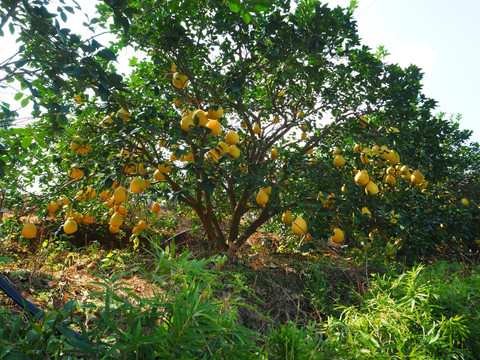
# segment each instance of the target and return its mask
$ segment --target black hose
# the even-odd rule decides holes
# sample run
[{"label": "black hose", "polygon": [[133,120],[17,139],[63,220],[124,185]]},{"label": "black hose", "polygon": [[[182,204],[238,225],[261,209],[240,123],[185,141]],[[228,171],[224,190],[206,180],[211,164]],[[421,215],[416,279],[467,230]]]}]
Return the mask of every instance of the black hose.
[{"label": "black hose", "polygon": [[13,300],[19,305],[23,308],[26,308],[30,313],[33,317],[34,316],[41,312],[40,319],[42,319],[45,314],[43,311],[28,300],[18,291],[0,274],[0,288]]}]

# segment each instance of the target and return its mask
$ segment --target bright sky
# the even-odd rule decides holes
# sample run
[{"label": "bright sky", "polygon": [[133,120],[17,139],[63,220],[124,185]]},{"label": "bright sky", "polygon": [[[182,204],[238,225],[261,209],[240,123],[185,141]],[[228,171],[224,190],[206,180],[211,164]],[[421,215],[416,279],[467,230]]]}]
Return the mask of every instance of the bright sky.
[{"label": "bright sky", "polygon": [[[445,112],[449,115],[462,114],[460,124],[461,128],[475,131],[471,139],[480,143],[480,117],[477,104],[480,94],[478,87],[480,83],[480,72],[477,68],[478,59],[480,59],[480,50],[478,38],[480,34],[480,0],[359,0],[359,5],[354,14],[363,43],[374,49],[383,44],[390,54],[387,61],[406,66],[412,63],[422,68],[424,73],[424,93],[438,102],[437,112]],[[344,7],[349,6],[350,0],[329,0],[330,6],[340,5]],[[97,3],[97,0],[84,0],[81,6],[86,9]],[[0,54],[5,49],[5,41],[0,47]],[[2,94],[10,92],[3,89]],[[14,96],[14,92],[8,95]]]},{"label": "bright sky", "polygon": [[[480,71],[478,67],[480,56],[479,40],[480,32],[480,0],[359,0],[359,4],[354,13],[362,43],[374,49],[383,44],[391,55],[385,60],[405,66],[415,64],[424,70],[423,93],[438,102],[436,112],[444,112],[448,115],[461,114],[460,127],[474,131],[471,139],[480,143],[480,113],[477,101],[480,101]],[[338,5],[348,7],[350,0],[327,0],[330,6]]]}]

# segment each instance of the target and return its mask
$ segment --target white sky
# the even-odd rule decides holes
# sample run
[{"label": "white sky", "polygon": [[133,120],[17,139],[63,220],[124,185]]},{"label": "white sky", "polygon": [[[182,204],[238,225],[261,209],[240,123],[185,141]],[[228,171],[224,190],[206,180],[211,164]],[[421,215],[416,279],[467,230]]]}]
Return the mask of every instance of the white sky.
[{"label": "white sky", "polygon": [[[354,13],[362,43],[374,49],[383,44],[391,55],[386,60],[404,66],[415,64],[422,68],[424,75],[423,82],[424,86],[423,91],[425,95],[436,100],[438,104],[434,112],[443,112],[449,114],[461,114],[460,128],[474,131],[471,139],[480,143],[480,115],[477,102],[479,98],[480,71],[478,67],[480,56],[479,38],[480,34],[480,0],[359,0],[359,4]],[[329,0],[329,6],[340,5],[344,7],[349,6],[350,0]]]},{"label": "white sky", "polygon": [[[476,105],[479,97],[480,72],[477,67],[480,51],[479,43],[480,29],[480,0],[359,0],[359,5],[354,14],[362,42],[374,49],[383,44],[391,55],[386,60],[406,66],[412,63],[421,67],[424,73],[423,93],[439,102],[436,111],[462,115],[461,128],[473,130],[472,140],[480,142],[480,116]],[[11,51],[12,47],[5,39],[0,38],[0,60],[6,55],[7,49]],[[329,0],[330,6],[340,5],[345,7],[349,5],[350,0]],[[81,3],[82,9],[91,8],[98,0],[85,0]],[[8,92],[12,97],[16,91],[0,89],[3,96]]]}]

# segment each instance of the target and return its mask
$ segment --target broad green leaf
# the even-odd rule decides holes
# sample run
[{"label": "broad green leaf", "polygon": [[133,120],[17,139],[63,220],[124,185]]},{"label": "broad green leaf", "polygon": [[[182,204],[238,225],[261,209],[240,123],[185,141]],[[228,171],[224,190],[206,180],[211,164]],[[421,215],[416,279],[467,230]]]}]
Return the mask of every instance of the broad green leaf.
[{"label": "broad green leaf", "polygon": [[21,107],[26,107],[28,104],[29,103],[29,99],[28,98],[24,98],[21,102]]},{"label": "broad green leaf", "polygon": [[14,100],[18,101],[19,100],[23,97],[24,94],[22,93],[18,93],[14,96]]},{"label": "broad green leaf", "polygon": [[231,11],[236,13],[240,11],[241,9],[241,7],[240,0],[229,0],[229,7]]},{"label": "broad green leaf", "polygon": [[111,61],[115,61],[116,59],[116,55],[110,50],[105,48],[99,51],[98,51],[96,55],[106,60]]},{"label": "broad green leaf", "polygon": [[246,12],[242,14],[242,17],[245,23],[248,24],[250,23],[251,19],[251,17],[249,13],[247,12]]},{"label": "broad green leaf", "polygon": [[33,140],[33,137],[29,136],[27,136],[23,138],[21,142],[21,145],[23,149],[27,149],[31,144]]}]

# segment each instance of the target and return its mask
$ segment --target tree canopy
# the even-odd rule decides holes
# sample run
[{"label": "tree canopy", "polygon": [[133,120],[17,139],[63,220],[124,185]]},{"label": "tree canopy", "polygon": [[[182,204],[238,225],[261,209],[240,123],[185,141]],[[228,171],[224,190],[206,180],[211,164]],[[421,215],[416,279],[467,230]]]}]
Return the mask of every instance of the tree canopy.
[{"label": "tree canopy", "polygon": [[[10,104],[3,102],[0,153],[0,171],[10,205],[22,204],[26,187],[38,182],[44,194],[34,199],[41,214],[48,204],[63,195],[76,199],[61,210],[66,218],[74,212],[93,212],[106,222],[106,204],[98,199],[87,203],[84,196],[89,187],[109,193],[123,184],[136,202],[147,203],[161,198],[182,203],[194,211],[210,240],[219,250],[236,249],[270,219],[278,219],[288,211],[305,221],[305,230],[294,221],[292,232],[321,241],[336,240],[340,230],[349,246],[363,248],[376,239],[380,249],[411,256],[420,256],[447,244],[473,246],[478,229],[479,184],[478,179],[479,144],[468,144],[470,132],[460,130],[456,121],[434,113],[436,102],[422,94],[422,71],[416,66],[403,67],[385,62],[382,49],[375,51],[360,43],[354,18],[355,1],[349,8],[331,7],[314,0],[247,1],[233,0],[160,1],[106,0],[98,3],[96,16],[84,21],[84,28],[111,32],[112,38],[108,45],[72,32],[66,25],[83,11],[77,1],[62,1],[55,10],[50,1],[10,1],[2,2],[1,36],[6,28],[18,39],[19,51],[1,64],[1,87],[19,85],[22,89],[15,98],[32,104],[34,122],[26,126],[12,126],[17,115]],[[118,59],[127,47],[137,52],[129,61],[128,73],[120,74]],[[359,185],[355,174],[366,170],[369,182]],[[74,167],[84,174],[78,180],[66,175]],[[461,206],[461,198],[469,198],[469,206]],[[133,179],[139,184],[138,193],[132,185]],[[110,204],[114,210],[124,201]],[[368,208],[370,217],[361,208]]]}]

